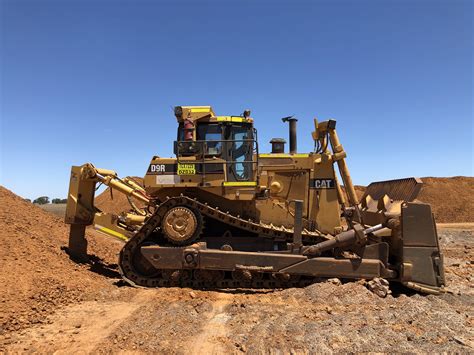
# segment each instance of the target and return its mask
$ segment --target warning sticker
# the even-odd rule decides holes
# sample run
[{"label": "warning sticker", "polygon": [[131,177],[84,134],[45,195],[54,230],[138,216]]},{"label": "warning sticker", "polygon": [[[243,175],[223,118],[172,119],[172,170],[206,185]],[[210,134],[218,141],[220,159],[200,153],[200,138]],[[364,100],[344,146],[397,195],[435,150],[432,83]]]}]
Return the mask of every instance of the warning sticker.
[{"label": "warning sticker", "polygon": [[178,162],[177,173],[179,175],[195,175],[196,173],[196,171],[195,164],[179,164]]},{"label": "warning sticker", "polygon": [[156,183],[160,185],[171,184],[171,185],[178,184],[181,182],[181,178],[179,176],[175,175],[157,175],[156,178]]}]

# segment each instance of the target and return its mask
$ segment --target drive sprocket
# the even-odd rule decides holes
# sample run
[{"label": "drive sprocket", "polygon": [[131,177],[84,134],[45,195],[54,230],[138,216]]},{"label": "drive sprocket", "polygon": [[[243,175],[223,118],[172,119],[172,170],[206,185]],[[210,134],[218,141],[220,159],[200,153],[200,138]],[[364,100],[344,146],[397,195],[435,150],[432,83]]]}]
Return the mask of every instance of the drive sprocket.
[{"label": "drive sprocket", "polygon": [[162,231],[167,240],[176,245],[185,245],[190,244],[198,238],[202,232],[203,223],[201,214],[197,211],[183,206],[176,206],[167,211],[163,218],[162,224],[161,225]]}]

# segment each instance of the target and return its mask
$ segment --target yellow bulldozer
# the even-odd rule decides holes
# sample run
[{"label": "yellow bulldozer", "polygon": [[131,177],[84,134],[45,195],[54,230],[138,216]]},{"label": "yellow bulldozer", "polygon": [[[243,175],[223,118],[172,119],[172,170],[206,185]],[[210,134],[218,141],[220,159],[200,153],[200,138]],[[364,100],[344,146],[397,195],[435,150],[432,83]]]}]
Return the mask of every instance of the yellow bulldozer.
[{"label": "yellow bulldozer", "polygon": [[[142,186],[129,178],[120,179],[114,170],[96,168],[90,163],[72,167],[65,222],[70,225],[69,254],[77,261],[87,261],[86,226],[93,225],[100,231],[124,240],[118,263],[122,278],[130,284],[148,287],[176,286],[230,288],[271,288],[303,286],[325,278],[384,280],[400,283],[419,292],[436,294],[442,291],[445,283],[442,254],[439,248],[435,222],[429,205],[415,202],[422,183],[419,179],[411,178],[372,183],[359,201],[352,183],[346,161],[346,154],[336,132],[336,120],[314,121],[314,152],[297,153],[296,117],[286,117],[281,120],[289,125],[289,152],[285,152],[285,139],[275,138],[270,141],[272,148],[270,153],[260,153],[254,121],[247,109],[240,116],[217,116],[210,106],[176,106],[174,112],[178,125],[173,158],[152,157]],[[131,209],[119,215],[104,213],[93,205],[97,184],[104,184],[128,197]]]}]

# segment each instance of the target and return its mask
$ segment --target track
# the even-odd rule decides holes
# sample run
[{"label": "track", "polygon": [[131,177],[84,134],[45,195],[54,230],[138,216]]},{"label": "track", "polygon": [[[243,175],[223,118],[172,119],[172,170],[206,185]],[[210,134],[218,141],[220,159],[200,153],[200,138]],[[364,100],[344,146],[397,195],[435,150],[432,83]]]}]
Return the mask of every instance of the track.
[{"label": "track", "polygon": [[[168,210],[176,206],[184,206],[199,211],[203,216],[219,220],[227,224],[276,241],[291,241],[293,237],[293,228],[278,227],[271,224],[257,223],[251,220],[245,220],[228,212],[224,212],[191,198],[181,195],[182,196],[169,198],[158,206],[153,214],[134,236],[128,241],[120,252],[119,263],[120,272],[124,280],[134,286],[153,287],[179,286],[192,287],[241,288],[272,288],[304,286],[314,282],[313,278],[301,277],[283,279],[278,275],[261,272],[241,275],[222,271],[208,271],[204,274],[195,270],[156,270],[141,257],[140,248],[142,244],[146,242],[149,236],[160,227],[163,218]],[[329,238],[318,231],[310,231],[304,228],[302,234],[307,241],[318,242]]]}]

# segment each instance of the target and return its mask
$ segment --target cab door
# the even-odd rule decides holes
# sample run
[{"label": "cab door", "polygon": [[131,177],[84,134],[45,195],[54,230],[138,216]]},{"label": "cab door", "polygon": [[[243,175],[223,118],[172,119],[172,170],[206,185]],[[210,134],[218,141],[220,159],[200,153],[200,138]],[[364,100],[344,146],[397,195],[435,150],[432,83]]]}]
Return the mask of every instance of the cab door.
[{"label": "cab door", "polygon": [[227,165],[227,181],[231,182],[248,181],[254,181],[254,157],[253,153],[254,147],[253,131],[251,125],[243,124],[239,125],[233,124],[225,127],[225,149]]}]

